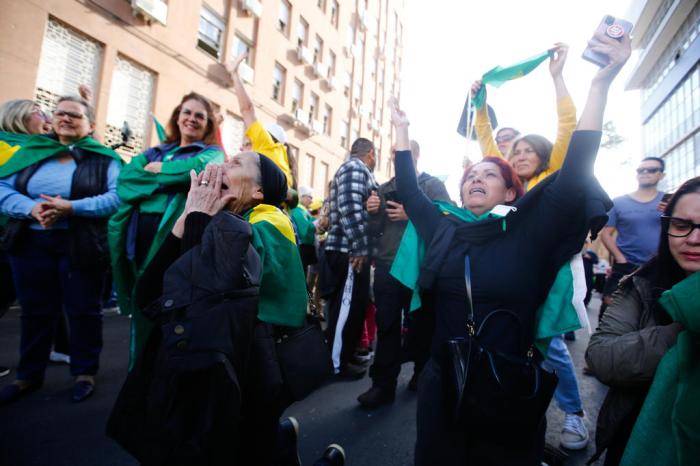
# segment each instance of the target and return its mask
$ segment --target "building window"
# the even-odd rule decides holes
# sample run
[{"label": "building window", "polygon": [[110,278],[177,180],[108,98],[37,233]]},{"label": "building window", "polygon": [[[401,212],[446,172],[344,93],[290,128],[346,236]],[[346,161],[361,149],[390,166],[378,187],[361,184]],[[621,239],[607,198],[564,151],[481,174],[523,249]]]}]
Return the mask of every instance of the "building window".
[{"label": "building window", "polygon": [[332,121],[332,109],[329,105],[325,105],[323,115],[322,121],[323,127],[323,133],[329,136],[331,135]]},{"label": "building window", "polygon": [[50,18],[48,22],[40,57],[37,80],[36,99],[43,107],[50,111],[54,109],[56,100],[61,96],[77,94],[79,85],[85,84],[96,94],[98,75],[101,65],[103,49],[99,43],[69,28]]},{"label": "building window", "polygon": [[313,62],[318,63],[323,61],[323,41],[319,35],[315,35],[313,50]]},{"label": "building window", "polygon": [[346,70],[343,76],[344,96],[349,98],[350,96],[350,91],[352,84],[352,76],[350,72]]},{"label": "building window", "polygon": [[248,54],[244,62],[252,67],[253,65],[253,59],[254,51],[251,42],[236,33],[235,37],[233,58],[234,58],[244,53]]},{"label": "building window", "polygon": [[218,59],[220,56],[222,40],[225,27],[224,21],[215,13],[205,6],[200,9],[200,16],[197,46],[213,57]]},{"label": "building window", "polygon": [[331,0],[331,22],[336,29],[338,28],[339,10],[339,4],[337,0]]},{"label": "building window", "polygon": [[309,123],[318,119],[319,96],[312,92],[311,92],[309,110]]},{"label": "building window", "polygon": [[104,141],[106,145],[111,146],[122,142],[122,128],[127,124],[131,132],[131,136],[124,146],[118,150],[126,155],[135,156],[141,152],[147,147],[146,138],[151,121],[150,115],[155,79],[155,74],[149,70],[119,55],[116,60],[111,83]]},{"label": "building window", "polygon": [[321,185],[325,188],[327,185],[328,187],[329,177],[329,166],[326,162],[322,161],[320,163],[320,171],[319,175],[320,180],[323,184]]},{"label": "building window", "polygon": [[329,50],[329,62],[328,77],[330,77],[335,76],[337,57],[336,59],[336,54],[332,51]]},{"label": "building window", "polygon": [[243,120],[237,117],[230,112],[226,112],[224,119],[220,126],[220,130],[223,147],[228,154],[235,154],[241,151],[242,140],[244,139],[245,127]]},{"label": "building window", "polygon": [[303,93],[304,85],[299,80],[295,79],[293,83],[291,97],[291,107],[293,113],[298,109],[303,107]]},{"label": "building window", "polygon": [[317,0],[317,4],[318,8],[322,10],[325,14],[326,4],[326,0]]},{"label": "building window", "polygon": [[300,19],[297,31],[297,44],[300,46],[307,46],[308,42],[308,32],[309,26],[307,21],[301,16]]},{"label": "building window", "polygon": [[355,30],[353,25],[349,24],[347,29],[346,32],[346,47],[349,51],[353,46],[355,42]]},{"label": "building window", "polygon": [[278,30],[284,34],[288,36],[289,28],[291,13],[291,4],[286,0],[280,0],[280,7],[278,21]]},{"label": "building window", "polygon": [[304,181],[303,183],[304,185],[313,187],[314,185],[315,157],[313,155],[306,153],[304,160],[304,169],[301,177]]},{"label": "building window", "polygon": [[280,103],[283,103],[284,98],[283,94],[286,75],[286,69],[276,62],[273,71],[273,80],[272,99]]},{"label": "building window", "polygon": [[349,128],[350,128],[349,123],[347,120],[342,120],[341,125],[341,130],[340,143],[341,147],[346,148],[348,148]]}]

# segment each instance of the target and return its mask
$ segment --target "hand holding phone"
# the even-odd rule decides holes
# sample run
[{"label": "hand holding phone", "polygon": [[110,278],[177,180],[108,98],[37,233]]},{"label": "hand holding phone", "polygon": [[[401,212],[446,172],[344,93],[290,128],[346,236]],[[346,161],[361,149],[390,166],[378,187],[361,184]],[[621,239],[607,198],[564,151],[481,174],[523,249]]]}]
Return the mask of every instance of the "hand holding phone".
[{"label": "hand holding phone", "polygon": [[588,47],[583,51],[582,58],[595,64],[601,67],[607,66],[610,61],[608,56],[602,53],[597,52],[591,49],[600,42],[594,37],[597,35],[603,35],[621,41],[624,35],[630,33],[633,27],[632,23],[623,19],[616,18],[610,15],[606,15],[602,19],[589,43]]}]

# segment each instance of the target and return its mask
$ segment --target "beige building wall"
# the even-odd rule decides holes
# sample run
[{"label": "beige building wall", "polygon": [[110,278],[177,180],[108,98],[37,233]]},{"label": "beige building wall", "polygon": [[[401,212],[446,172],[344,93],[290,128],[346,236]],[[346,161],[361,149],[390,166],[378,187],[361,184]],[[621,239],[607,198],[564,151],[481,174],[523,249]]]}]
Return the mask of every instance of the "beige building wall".
[{"label": "beige building wall", "polygon": [[[390,116],[386,103],[390,95],[399,95],[403,24],[404,0],[252,0],[0,0],[0,101],[17,98],[37,98],[49,106],[53,93],[38,89],[38,83],[51,77],[39,77],[40,68],[53,59],[45,40],[48,28],[57,25],[98,44],[100,57],[94,65],[94,82],[87,82],[93,90],[97,116],[97,131],[110,143],[118,134],[117,123],[108,124],[108,115],[115,115],[126,97],[112,93],[115,69],[120,61],[137,74],[127,86],[121,79],[115,86],[132,93],[128,104],[139,108],[141,122],[150,111],[164,124],[183,95],[192,90],[208,97],[227,118],[224,144],[230,153],[240,141],[242,125],[236,99],[230,88],[223,64],[236,56],[241,39],[251,47],[249,62],[253,71],[248,88],[261,121],[283,124],[298,161],[299,184],[310,185],[317,195],[322,195],[334,172],[347,156],[350,144],[355,137],[362,136],[375,141],[380,159],[375,172],[380,181],[391,176],[389,159],[391,142]],[[203,8],[223,26],[217,58],[198,45]],[[308,24],[304,56],[313,58],[317,35],[324,42],[316,66],[299,59],[298,40],[301,21]],[[137,152],[158,142],[153,126],[149,121],[143,127],[142,141],[131,141],[125,152]],[[138,12],[131,6],[136,3],[167,9],[164,24]],[[274,71],[276,64],[285,70],[279,99],[273,99]],[[283,4],[290,6],[288,25],[280,31],[280,21]],[[324,76],[318,76],[314,69],[331,65],[331,52],[335,57],[334,69]],[[319,101],[310,125],[304,116],[310,109],[313,94]],[[301,102],[293,103],[295,79],[303,85]],[[142,76],[151,76],[152,84],[140,82]],[[323,129],[327,106],[332,112]],[[293,111],[295,105],[302,109],[301,114]]]}]

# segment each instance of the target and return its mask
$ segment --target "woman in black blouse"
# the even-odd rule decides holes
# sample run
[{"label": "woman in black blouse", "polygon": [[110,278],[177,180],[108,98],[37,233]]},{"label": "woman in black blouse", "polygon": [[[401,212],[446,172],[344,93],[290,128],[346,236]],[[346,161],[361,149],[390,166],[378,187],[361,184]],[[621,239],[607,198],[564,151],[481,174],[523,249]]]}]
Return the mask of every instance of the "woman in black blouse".
[{"label": "woman in black blouse", "polygon": [[[546,297],[557,273],[570,257],[579,250],[588,229],[582,214],[586,209],[587,193],[594,184],[593,167],[600,140],[603,117],[609,86],[630,55],[630,45],[628,36],[619,41],[601,35],[596,49],[610,57],[610,63],[597,72],[591,84],[588,99],[570,144],[564,165],[556,177],[516,202],[517,191],[504,177],[500,166],[491,161],[482,161],[469,168],[463,179],[461,194],[464,208],[479,219],[498,205],[513,204],[515,208],[505,218],[506,228],[497,228],[475,239],[473,233],[467,240],[459,227],[443,254],[435,258],[433,245],[442,238],[445,223],[454,221],[444,214],[419,190],[409,149],[408,120],[396,104],[392,107],[392,122],[395,128],[397,153],[395,157],[397,188],[407,213],[421,238],[429,247],[421,274],[421,285],[428,287],[433,297],[437,314],[432,357],[421,376],[419,384],[417,424],[416,465],[540,465],[542,457],[545,427],[544,418],[535,432],[503,424],[481,425],[468,431],[452,427],[443,394],[441,370],[438,360],[443,344],[448,340],[467,336],[467,295],[465,283],[465,256],[470,256],[474,318],[477,328],[486,314],[497,309],[508,309],[518,316],[523,329],[534,329],[526,335],[526,346],[519,341],[520,333],[509,320],[489,322],[488,331],[480,336],[480,342],[490,350],[523,357],[522,348],[530,347],[534,339],[535,313]],[[425,270],[434,272],[433,279],[424,280]]]}]

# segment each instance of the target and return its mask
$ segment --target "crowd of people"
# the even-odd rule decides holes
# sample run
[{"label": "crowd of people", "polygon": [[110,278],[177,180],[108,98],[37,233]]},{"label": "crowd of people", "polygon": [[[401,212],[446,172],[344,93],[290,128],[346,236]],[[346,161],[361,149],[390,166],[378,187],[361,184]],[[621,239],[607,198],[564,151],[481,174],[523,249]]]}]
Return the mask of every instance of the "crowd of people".
[{"label": "crowd of people", "polygon": [[[594,76],[580,117],[562,77],[569,47],[555,43],[548,65],[555,89],[558,126],[555,141],[504,126],[494,134],[485,103],[475,111],[474,127],[484,158],[466,167],[459,183],[460,202],[452,201],[442,180],[420,171],[421,145],[409,137],[409,118],[395,99],[390,102],[395,139],[391,154],[396,176],[380,185],[373,176],[377,151],[371,139],[357,138],[321,200],[298,181],[283,127],[262,123],[237,71],[244,54],[227,67],[246,129],[240,153],[227,155],[216,140],[219,118],[209,100],[193,91],[184,96],[167,121],[167,139],[127,161],[99,141],[89,95],[60,97],[50,118],[33,100],[13,100],[0,106],[0,211],[5,220],[1,236],[4,309],[16,298],[21,308],[20,357],[14,381],[0,389],[0,404],[9,404],[40,388],[63,320],[67,317],[73,402],[84,402],[95,392],[102,341],[102,310],[105,293],[116,291],[120,312],[131,317],[129,372],[107,423],[107,434],[145,465],[214,464],[299,465],[297,419],[280,419],[285,409],[320,386],[326,378],[359,379],[368,372],[373,385],[356,399],[367,410],[394,401],[402,363],[412,361],[415,368],[407,389],[417,391],[416,465],[541,465],[545,460],[546,409],[553,397],[565,416],[560,442],[565,449],[581,450],[589,444],[586,415],[565,337],[587,324],[585,308],[594,288],[604,295],[599,324],[586,351],[587,371],[611,387],[597,419],[595,459],[607,451],[604,465],[689,464],[700,458],[697,408],[700,250],[700,179],[689,179],[672,197],[656,190],[665,169],[663,158],[648,157],[638,167],[639,190],[611,201],[593,176],[609,88],[630,54],[630,39],[599,36],[592,48],[610,59]],[[315,465],[343,465],[346,457],[342,446],[331,444]],[[610,254],[612,269],[589,246],[598,233]],[[477,80],[471,90],[474,99],[484,86]]]}]

